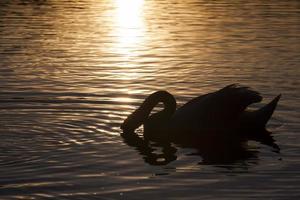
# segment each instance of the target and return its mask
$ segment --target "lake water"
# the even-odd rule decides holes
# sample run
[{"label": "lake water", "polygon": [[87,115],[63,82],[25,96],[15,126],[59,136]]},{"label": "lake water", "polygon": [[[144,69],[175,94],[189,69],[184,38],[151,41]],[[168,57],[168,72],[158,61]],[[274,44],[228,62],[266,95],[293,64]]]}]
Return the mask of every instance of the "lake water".
[{"label": "lake water", "polygon": [[[282,1],[251,1],[157,0],[73,0],[69,1],[51,0],[4,1],[0,2],[0,189],[0,199],[194,199],[300,199],[300,138],[299,134],[300,104],[300,0]],[[232,83],[238,83],[252,87],[262,93],[264,100],[260,106],[279,94],[283,95],[277,109],[267,127],[272,131],[277,145],[282,149],[279,153],[269,146],[251,140],[245,148],[249,156],[229,162],[211,164],[203,162],[203,157],[194,154],[195,149],[179,147],[173,144],[168,159],[161,157],[163,149],[154,144],[147,149],[140,144],[132,144],[121,136],[120,123],[151,93],[157,90],[167,90],[175,96],[179,105],[198,95],[213,91]]]}]

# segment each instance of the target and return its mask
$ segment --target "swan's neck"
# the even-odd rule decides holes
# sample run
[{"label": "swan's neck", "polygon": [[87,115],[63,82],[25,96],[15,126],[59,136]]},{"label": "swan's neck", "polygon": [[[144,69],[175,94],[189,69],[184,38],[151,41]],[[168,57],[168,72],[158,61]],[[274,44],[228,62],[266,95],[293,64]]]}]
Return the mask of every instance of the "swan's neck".
[{"label": "swan's neck", "polygon": [[148,97],[146,99],[143,103],[138,110],[139,110],[144,113],[144,114],[147,119],[153,109],[157,104],[161,102],[164,104],[164,108],[161,112],[170,117],[172,116],[176,109],[176,102],[174,97],[169,93],[165,91],[158,91],[152,94]]},{"label": "swan's neck", "polygon": [[144,123],[148,118],[151,112],[156,105],[161,101],[164,105],[164,109],[159,113],[163,114],[164,118],[169,118],[172,116],[176,109],[176,101],[174,97],[169,93],[166,91],[158,91],[154,93],[147,97],[140,107],[130,115],[128,117],[123,123],[121,127],[123,130],[132,131],[134,130]]}]

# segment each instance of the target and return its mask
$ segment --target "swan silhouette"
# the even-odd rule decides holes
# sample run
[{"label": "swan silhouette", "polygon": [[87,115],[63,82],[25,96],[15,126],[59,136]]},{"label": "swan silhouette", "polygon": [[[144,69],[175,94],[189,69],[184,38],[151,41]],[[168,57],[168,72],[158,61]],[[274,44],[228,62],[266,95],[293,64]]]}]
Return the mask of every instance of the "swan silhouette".
[{"label": "swan silhouette", "polygon": [[[227,136],[238,134],[259,133],[264,132],[266,124],[271,117],[281,96],[280,94],[269,103],[257,110],[245,110],[250,104],[259,102],[263,99],[259,93],[247,87],[240,86],[236,84],[231,84],[215,92],[209,93],[195,98],[185,104],[176,110],[176,101],[174,97],[166,91],[157,91],[147,97],[140,107],[127,117],[121,126],[124,133],[134,132],[139,126],[144,125],[144,137],[152,139],[159,138],[167,138],[169,142],[173,140],[192,139],[196,139],[200,134],[202,138],[204,134],[229,137]],[[150,115],[154,107],[161,102],[165,105],[162,111]]]}]

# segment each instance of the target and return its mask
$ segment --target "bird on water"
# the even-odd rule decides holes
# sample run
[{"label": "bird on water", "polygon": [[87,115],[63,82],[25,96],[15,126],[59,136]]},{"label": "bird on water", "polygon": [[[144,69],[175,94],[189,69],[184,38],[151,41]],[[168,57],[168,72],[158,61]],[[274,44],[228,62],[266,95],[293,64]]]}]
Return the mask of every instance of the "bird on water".
[{"label": "bird on water", "polygon": [[[281,96],[280,94],[270,102],[257,110],[250,110],[246,108],[251,104],[262,101],[262,96],[257,92],[248,87],[240,86],[236,84],[231,84],[217,91],[196,97],[177,109],[176,101],[173,95],[166,91],[158,91],[150,94],[138,108],[123,121],[121,128],[124,133],[133,132],[142,125],[144,126],[144,136],[151,138],[167,138],[171,140],[186,138],[193,139],[199,136],[207,134],[223,135],[245,134],[259,132],[264,132],[266,125],[273,113]],[[163,102],[164,107],[161,111],[151,114],[154,107]]]}]

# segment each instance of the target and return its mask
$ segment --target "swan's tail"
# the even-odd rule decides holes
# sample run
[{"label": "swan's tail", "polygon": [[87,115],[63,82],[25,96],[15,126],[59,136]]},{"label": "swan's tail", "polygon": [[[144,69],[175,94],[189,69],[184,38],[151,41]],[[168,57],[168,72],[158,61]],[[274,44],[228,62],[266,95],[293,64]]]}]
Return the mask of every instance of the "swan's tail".
[{"label": "swan's tail", "polygon": [[264,106],[258,110],[254,112],[255,114],[255,120],[257,124],[255,125],[258,127],[265,127],[265,126],[271,117],[274,111],[281,96],[281,94],[276,97],[269,103]]}]

